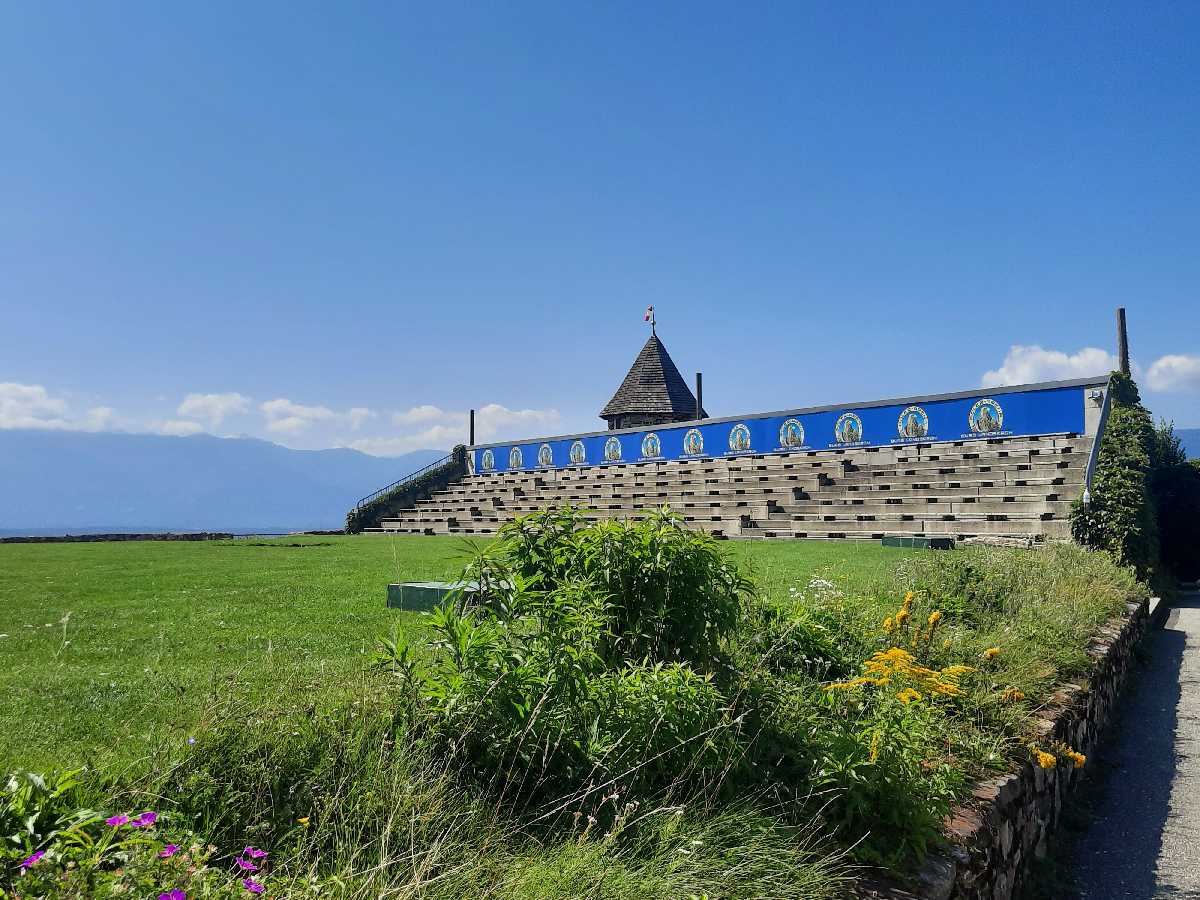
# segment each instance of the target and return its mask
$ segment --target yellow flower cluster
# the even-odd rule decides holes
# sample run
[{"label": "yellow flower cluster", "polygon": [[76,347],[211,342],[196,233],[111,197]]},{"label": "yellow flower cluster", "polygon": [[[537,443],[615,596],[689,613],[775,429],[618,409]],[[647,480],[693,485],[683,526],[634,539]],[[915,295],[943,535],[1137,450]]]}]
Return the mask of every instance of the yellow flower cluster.
[{"label": "yellow flower cluster", "polygon": [[883,630],[888,636],[893,636],[897,644],[903,644],[906,640],[909,645],[916,648],[923,644],[931,644],[937,629],[943,618],[943,614],[939,611],[930,612],[923,627],[919,619],[913,620],[913,607],[916,597],[914,592],[908,591],[905,595],[900,609],[893,615],[886,617],[883,622]]},{"label": "yellow flower cluster", "polygon": [[991,661],[1000,655],[1001,651],[1000,647],[993,647],[986,649],[983,653],[983,659]]},{"label": "yellow flower cluster", "polygon": [[1008,688],[1003,691],[1000,698],[1005,701],[1012,702],[1024,700],[1026,696],[1023,691],[1015,688]]},{"label": "yellow flower cluster", "polygon": [[1035,746],[1030,746],[1034,759],[1038,766],[1044,769],[1050,769],[1055,768],[1060,757],[1069,762],[1077,769],[1082,768],[1086,762],[1086,756],[1064,743],[1056,742],[1053,746],[1055,753],[1048,752],[1040,749]]},{"label": "yellow flower cluster", "polygon": [[905,685],[896,697],[905,703],[924,698],[918,687],[928,694],[959,695],[963,692],[957,681],[964,675],[975,670],[970,667],[962,666],[949,666],[938,671],[919,665],[911,654],[902,648],[896,647],[876,653],[864,663],[864,675],[846,682],[836,683],[827,686],[826,690],[850,689],[870,685],[882,687],[895,683]]},{"label": "yellow flower cluster", "polygon": [[1082,768],[1086,762],[1086,756],[1062,742],[1056,742],[1054,748],[1060,757],[1062,757],[1071,762],[1074,768]]}]

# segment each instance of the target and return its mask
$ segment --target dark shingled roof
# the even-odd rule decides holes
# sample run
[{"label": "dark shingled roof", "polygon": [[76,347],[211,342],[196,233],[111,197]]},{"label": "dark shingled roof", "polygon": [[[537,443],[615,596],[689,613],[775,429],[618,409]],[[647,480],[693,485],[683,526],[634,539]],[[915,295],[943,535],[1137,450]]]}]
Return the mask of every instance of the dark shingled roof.
[{"label": "dark shingled roof", "polygon": [[601,418],[632,413],[645,413],[669,415],[683,421],[695,418],[696,400],[661,341],[653,333],[638,355],[621,385],[600,414]]}]

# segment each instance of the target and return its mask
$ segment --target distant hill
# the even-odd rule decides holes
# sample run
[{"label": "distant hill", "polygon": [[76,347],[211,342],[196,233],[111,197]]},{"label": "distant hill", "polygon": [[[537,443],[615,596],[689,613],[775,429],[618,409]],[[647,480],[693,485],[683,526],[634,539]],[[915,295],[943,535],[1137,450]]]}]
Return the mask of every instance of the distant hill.
[{"label": "distant hill", "polygon": [[1190,459],[1200,459],[1200,428],[1193,428],[1191,429],[1176,429],[1175,433],[1180,439]]},{"label": "distant hill", "polygon": [[378,458],[348,448],[316,451],[293,450],[261,440],[200,435],[186,437],[37,430],[0,430],[0,534],[36,534],[90,531],[187,531],[278,532],[342,528],[345,513],[357,499],[443,456],[445,452],[422,450],[394,458]]}]

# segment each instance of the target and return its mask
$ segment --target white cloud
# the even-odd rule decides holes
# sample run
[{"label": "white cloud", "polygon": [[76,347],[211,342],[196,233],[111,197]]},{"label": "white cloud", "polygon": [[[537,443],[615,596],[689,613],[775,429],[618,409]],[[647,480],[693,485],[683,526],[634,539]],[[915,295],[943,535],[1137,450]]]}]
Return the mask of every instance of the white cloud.
[{"label": "white cloud", "polygon": [[199,433],[204,430],[202,425],[194,421],[182,420],[169,420],[158,424],[154,430],[163,435],[176,436],[186,436]]},{"label": "white cloud", "polygon": [[209,394],[189,393],[176,410],[177,415],[204,421],[212,428],[218,427],[227,416],[245,413],[250,408],[251,399],[236,392],[218,394]]},{"label": "white cloud", "polygon": [[353,407],[347,412],[346,416],[352,430],[358,430],[367,420],[377,417],[377,413],[368,408],[360,407]]},{"label": "white cloud", "polygon": [[68,407],[65,400],[50,395],[44,386],[15,383],[0,383],[0,428],[12,429],[25,428],[50,428],[61,429],[72,428],[72,423],[67,419]]},{"label": "white cloud", "polygon": [[427,404],[413,407],[406,411],[394,413],[391,418],[394,424],[403,426],[441,420],[454,416],[461,416],[465,419],[465,413],[448,413],[436,406]]},{"label": "white cloud", "polygon": [[1146,380],[1150,390],[1165,392],[1200,392],[1200,356],[1181,354],[1170,354],[1157,359],[1147,370]]},{"label": "white cloud", "polygon": [[496,438],[522,438],[534,436],[528,433],[528,429],[544,428],[560,420],[560,414],[554,409],[532,409],[512,410],[498,404],[488,404],[476,411],[476,441]]},{"label": "white cloud", "polygon": [[996,370],[985,372],[981,381],[982,387],[994,387],[1104,375],[1117,368],[1118,364],[1116,357],[1099,348],[1084,348],[1073,354],[1069,354],[1062,351],[1048,350],[1036,345],[1013,345],[1009,350],[1002,365]]},{"label": "white cloud", "polygon": [[357,431],[368,421],[378,417],[378,413],[368,407],[353,407],[344,412],[339,412],[322,405],[310,406],[296,403],[285,398],[279,398],[260,404],[259,408],[266,417],[266,424],[269,431],[287,434],[295,434],[305,430],[317,423],[322,423],[348,425],[351,430]]},{"label": "white cloud", "polygon": [[[456,444],[468,441],[468,411],[448,411],[432,405],[420,405],[403,412],[392,413],[391,420],[395,426],[425,425],[418,430],[397,435],[362,438],[347,442],[344,446],[377,456],[393,456],[419,449],[447,450]],[[561,420],[558,411],[553,409],[511,409],[493,402],[476,410],[476,441],[484,441],[531,437],[552,427]]]},{"label": "white cloud", "polygon": [[308,406],[295,403],[285,398],[278,398],[261,404],[260,409],[266,417],[268,430],[277,432],[294,433],[304,429],[316,422],[333,419],[336,415],[333,410],[323,406]]},{"label": "white cloud", "polygon": [[96,431],[109,430],[118,427],[118,418],[114,409],[107,406],[100,406],[89,409],[82,423],[83,430]]},{"label": "white cloud", "polygon": [[[417,449],[447,450],[468,440],[468,411],[447,410],[432,404],[417,405],[382,418],[378,411],[360,405],[339,411],[323,405],[306,405],[281,397],[258,404],[268,436],[303,446],[347,446],[380,456],[398,455]],[[235,392],[216,394],[188,393],[176,409],[176,417],[149,417],[134,419],[120,416],[112,406],[96,405],[81,413],[73,412],[67,400],[39,385],[0,382],[0,428],[47,428],[88,431],[122,431],[184,436],[213,431],[228,418],[254,409],[251,398]],[[561,417],[555,409],[511,409],[495,402],[476,409],[476,439],[480,442],[532,437],[561,429]],[[395,432],[379,434],[380,422],[368,427],[376,419]],[[335,430],[345,430],[342,437]]]}]

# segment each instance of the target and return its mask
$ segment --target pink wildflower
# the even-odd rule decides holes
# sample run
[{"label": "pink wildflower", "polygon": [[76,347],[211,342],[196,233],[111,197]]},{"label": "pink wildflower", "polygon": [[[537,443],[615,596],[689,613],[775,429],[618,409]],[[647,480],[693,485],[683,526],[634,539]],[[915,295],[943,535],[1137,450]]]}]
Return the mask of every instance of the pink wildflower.
[{"label": "pink wildflower", "polygon": [[245,878],[242,882],[245,889],[252,894],[261,894],[264,890],[264,885],[255,881],[250,878]]},{"label": "pink wildflower", "polygon": [[169,858],[175,854],[179,850],[179,846],[174,844],[169,844],[164,847],[164,849],[158,854],[160,858]]},{"label": "pink wildflower", "polygon": [[243,855],[255,859],[260,859],[265,857],[269,854],[267,852],[252,846],[248,846],[243,850]]},{"label": "pink wildflower", "polygon": [[251,862],[241,858],[235,859],[235,864],[242,870],[248,872],[254,872],[258,870],[258,866]]},{"label": "pink wildflower", "polygon": [[45,851],[37,851],[21,862],[20,867],[22,870],[27,869],[38,863],[45,856]]},{"label": "pink wildflower", "polygon": [[129,815],[121,815],[113,816],[105,820],[105,823],[111,827],[119,827],[128,824],[130,820]]}]

